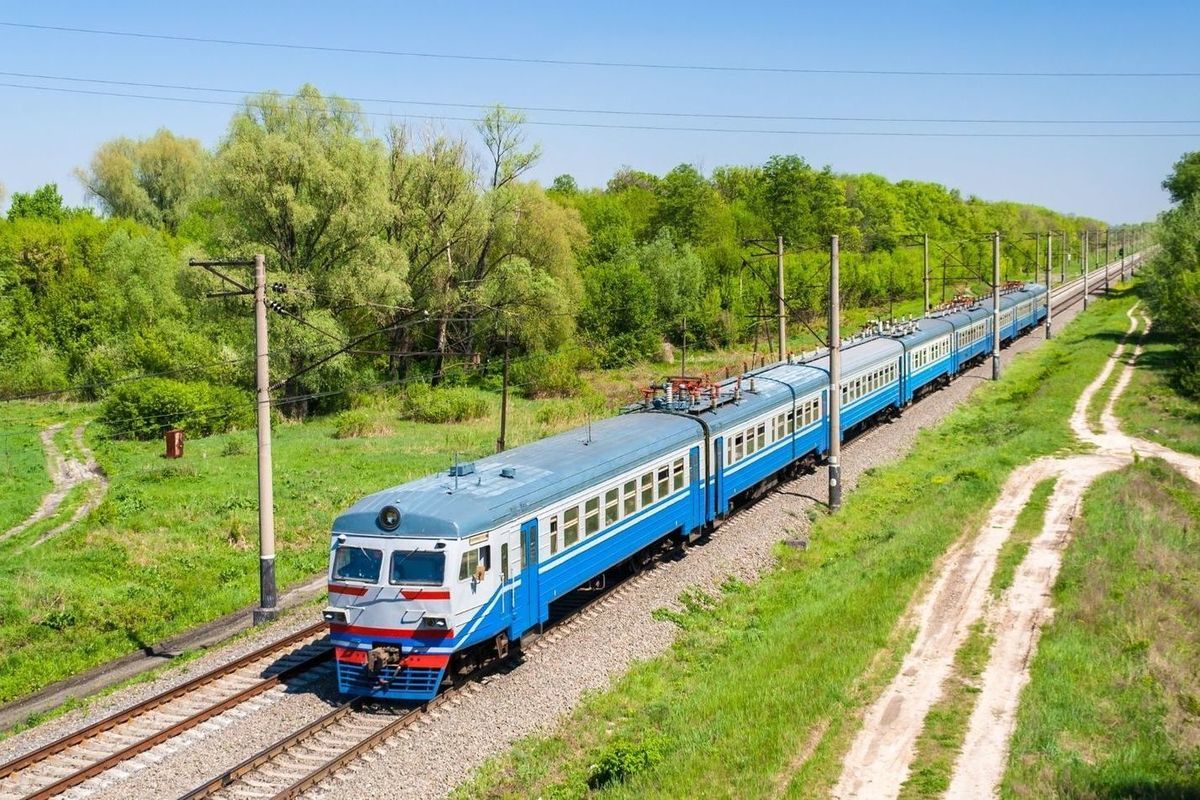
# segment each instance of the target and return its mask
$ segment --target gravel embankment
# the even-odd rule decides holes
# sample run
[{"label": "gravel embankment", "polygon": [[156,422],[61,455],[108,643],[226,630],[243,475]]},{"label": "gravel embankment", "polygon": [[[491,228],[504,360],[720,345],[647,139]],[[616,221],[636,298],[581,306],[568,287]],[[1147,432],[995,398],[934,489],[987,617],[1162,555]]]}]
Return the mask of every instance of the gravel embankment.
[{"label": "gravel embankment", "polygon": [[[662,653],[676,636],[673,624],[651,618],[655,608],[676,607],[680,591],[691,586],[715,593],[729,575],[750,581],[772,565],[772,545],[781,540],[807,532],[807,510],[827,493],[824,469],[791,481],[722,526],[709,543],[691,550],[685,559],[663,564],[633,592],[575,625],[558,641],[509,674],[497,676],[438,711],[436,720],[401,733],[368,758],[358,761],[315,793],[347,799],[387,796],[401,786],[407,796],[443,797],[486,759],[507,749],[516,739],[548,727],[576,706],[585,690],[604,688],[635,661]],[[80,787],[74,797],[128,798],[178,796],[223,769],[227,769],[289,731],[327,712],[332,701],[332,680],[307,686],[275,690],[260,708],[248,709],[230,724],[198,729],[184,747],[170,748],[170,742],[143,756],[125,780]],[[989,361],[908,409],[900,419],[865,433],[843,450],[843,481],[852,490],[863,471],[906,455],[919,431],[939,421],[991,375]],[[314,619],[312,608],[294,613],[286,621],[150,682],[129,688],[93,704],[87,713],[77,712],[0,743],[0,759],[12,757],[235,656]],[[1003,351],[1004,363],[1040,344],[1044,339],[1040,328]],[[1077,313],[1077,306],[1055,314],[1056,331]]]}]

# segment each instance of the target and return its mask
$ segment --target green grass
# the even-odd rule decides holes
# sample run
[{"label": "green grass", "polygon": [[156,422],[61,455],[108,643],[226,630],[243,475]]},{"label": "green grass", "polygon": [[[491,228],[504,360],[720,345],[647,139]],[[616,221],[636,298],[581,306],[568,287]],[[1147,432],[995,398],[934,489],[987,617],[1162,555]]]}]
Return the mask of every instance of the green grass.
[{"label": "green grass", "polygon": [[[1039,456],[1075,448],[1066,420],[1082,388],[1100,369],[1134,299],[1122,292],[1080,316],[1049,344],[1015,360],[999,385],[987,385],[939,425],[922,433],[908,458],[865,476],[839,514],[816,521],[807,551],[780,548],[778,566],[753,587],[731,586],[719,600],[681,615],[678,640],[666,654],[634,666],[605,691],[592,694],[551,733],[523,739],[511,751],[486,763],[458,792],[458,797],[825,797],[838,775],[841,754],[856,730],[861,710],[896,669],[912,633],[896,625],[938,558],[962,533],[976,529],[1013,468]],[[591,767],[610,756],[613,748],[655,756],[630,760],[641,768],[597,787]]]},{"label": "green grass", "polygon": [[[31,546],[38,536],[66,519],[86,495],[87,486],[73,491],[54,520],[41,522],[0,546],[0,703],[255,602],[257,595],[256,455],[253,432],[240,432],[187,441],[182,461],[165,461],[162,442],[106,441],[89,427],[88,442],[111,482],[107,498],[89,517],[40,546]],[[381,405],[372,408],[390,434],[366,438],[336,438],[337,418],[275,426],[273,446],[279,583],[285,587],[325,570],[329,527],[334,516],[365,493],[446,468],[456,451],[468,458],[492,452],[497,432],[498,398],[493,407],[485,419],[441,425],[408,421]],[[9,402],[5,407],[8,430],[24,433],[6,439],[14,480],[0,497],[2,511],[16,522],[28,515],[49,485],[36,430],[61,419],[75,421],[94,409]],[[563,400],[528,401],[514,397],[510,403],[509,444],[515,445],[583,422],[589,410],[581,403]]]},{"label": "green grass", "polygon": [[36,510],[43,496],[52,486],[39,433],[45,427],[53,422],[73,416],[75,407],[62,404],[26,404],[6,403],[0,409],[0,484],[5,488],[0,493],[0,533],[20,523]]},{"label": "green grass", "polygon": [[1136,363],[1132,380],[1115,407],[1116,416],[1121,420],[1124,433],[1160,443],[1175,450],[1200,456],[1200,398],[1189,398],[1178,394],[1172,382],[1172,369],[1177,360],[1176,354],[1179,346],[1160,335],[1152,328],[1145,341],[1145,350]]},{"label": "green grass", "polygon": [[997,563],[990,586],[990,591],[993,596],[997,597],[1011,585],[1017,568],[1026,555],[1030,542],[1040,533],[1043,526],[1047,504],[1057,479],[1051,478],[1040,482],[1034,487],[1028,502],[1018,515],[1012,532],[1002,546],[997,558]]},{"label": "green grass", "polygon": [[900,800],[911,800],[940,797],[949,787],[954,762],[958,755],[979,690],[979,679],[986,666],[992,642],[992,636],[986,632],[984,622],[977,622],[971,628],[967,638],[955,656],[954,670],[943,687],[943,695],[927,715],[925,726],[916,744],[916,754],[911,766],[910,774],[900,791]]},{"label": "green grass", "polygon": [[1175,472],[1158,461],[1144,461],[1102,478],[1088,491],[1052,597],[1056,615],[1041,637],[1032,667],[1032,678],[1021,699],[1002,798],[1196,798],[1200,794],[1200,629],[1196,624],[1200,583],[1200,492]]}]

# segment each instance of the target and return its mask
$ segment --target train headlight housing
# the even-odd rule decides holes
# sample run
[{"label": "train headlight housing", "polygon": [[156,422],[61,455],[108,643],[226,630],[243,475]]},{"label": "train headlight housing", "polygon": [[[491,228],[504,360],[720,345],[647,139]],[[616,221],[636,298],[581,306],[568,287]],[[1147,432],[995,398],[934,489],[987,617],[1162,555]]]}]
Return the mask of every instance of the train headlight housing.
[{"label": "train headlight housing", "polygon": [[395,506],[387,505],[380,510],[378,517],[378,526],[387,531],[392,531],[398,528],[401,520],[401,516],[399,511]]},{"label": "train headlight housing", "polygon": [[323,610],[322,615],[326,622],[346,624],[347,620],[346,610],[334,607],[328,607]]},{"label": "train headlight housing", "polygon": [[424,617],[422,621],[425,626],[428,627],[440,629],[446,629],[447,625],[446,619],[441,617]]}]

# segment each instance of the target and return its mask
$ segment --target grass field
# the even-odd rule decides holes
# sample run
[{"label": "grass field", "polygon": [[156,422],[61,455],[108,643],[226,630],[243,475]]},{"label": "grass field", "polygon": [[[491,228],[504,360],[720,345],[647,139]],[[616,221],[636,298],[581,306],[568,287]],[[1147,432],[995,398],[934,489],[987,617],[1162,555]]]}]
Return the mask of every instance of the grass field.
[{"label": "grass field", "polygon": [[1179,395],[1172,385],[1172,375],[1178,346],[1152,328],[1145,342],[1145,350],[1136,363],[1133,379],[1116,406],[1115,411],[1122,424],[1123,430],[1128,434],[1160,443],[1179,451],[1200,455],[1200,401]]},{"label": "grass field", "polygon": [[67,404],[25,404],[7,403],[0,407],[0,484],[5,488],[0,494],[0,534],[25,520],[38,506],[41,498],[51,487],[44,451],[39,436],[41,430],[56,421],[74,418],[75,407]]},{"label": "grass field", "polygon": [[1194,486],[1160,462],[1144,461],[1099,480],[1088,492],[1054,592],[1055,617],[1042,636],[1032,667],[1032,680],[1022,696],[1002,798],[1200,798],[1200,629],[1196,624],[1200,578],[1200,498]]},{"label": "grass field", "polygon": [[752,587],[733,586],[714,605],[685,613],[676,645],[666,654],[636,666],[606,691],[587,697],[573,715],[549,734],[525,739],[507,754],[487,763],[457,794],[461,797],[825,797],[838,775],[840,756],[856,729],[858,713],[895,669],[911,635],[896,624],[940,554],[961,535],[977,526],[1013,468],[1038,456],[1075,448],[1066,421],[1082,387],[1097,373],[1127,321],[1123,313],[1134,301],[1127,291],[1095,305],[1046,346],[1015,361],[1000,384],[983,386],[972,400],[922,436],[908,458],[865,477],[838,515],[817,520],[806,551],[780,548],[778,567]]}]

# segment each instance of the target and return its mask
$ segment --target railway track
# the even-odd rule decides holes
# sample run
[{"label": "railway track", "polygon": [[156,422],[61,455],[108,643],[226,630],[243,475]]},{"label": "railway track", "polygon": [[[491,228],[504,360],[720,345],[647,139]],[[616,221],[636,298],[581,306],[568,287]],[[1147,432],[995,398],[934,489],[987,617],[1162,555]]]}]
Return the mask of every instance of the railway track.
[{"label": "railway track", "polygon": [[[183,800],[260,797],[284,800],[301,796],[356,760],[370,753],[388,740],[436,719],[439,708],[460,703],[466,694],[480,690],[481,686],[497,674],[512,668],[518,662],[510,659],[467,674],[431,701],[414,708],[401,709],[364,698],[356,698],[335,708],[304,727],[283,737],[244,761],[184,795]],[[563,615],[525,650],[524,663],[534,662],[540,653],[571,632],[574,627],[637,588],[644,581],[651,580],[654,572],[670,560],[660,559],[653,567],[630,577],[588,600],[585,593],[573,593],[560,600]]]},{"label": "railway track", "polygon": [[323,641],[326,634],[324,622],[309,626],[284,639],[261,648],[24,755],[0,766],[0,800],[40,800],[55,797],[265,692],[283,682],[330,663],[333,649]]}]

